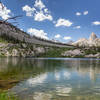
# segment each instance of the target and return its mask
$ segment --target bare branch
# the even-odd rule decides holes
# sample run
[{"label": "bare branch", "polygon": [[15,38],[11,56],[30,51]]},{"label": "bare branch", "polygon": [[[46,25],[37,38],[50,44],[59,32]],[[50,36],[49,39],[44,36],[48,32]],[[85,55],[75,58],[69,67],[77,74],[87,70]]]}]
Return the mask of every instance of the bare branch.
[{"label": "bare branch", "polygon": [[13,20],[17,20],[15,19],[19,18],[23,16],[22,15],[11,17],[10,17],[7,19],[3,21],[5,22],[12,19]]}]

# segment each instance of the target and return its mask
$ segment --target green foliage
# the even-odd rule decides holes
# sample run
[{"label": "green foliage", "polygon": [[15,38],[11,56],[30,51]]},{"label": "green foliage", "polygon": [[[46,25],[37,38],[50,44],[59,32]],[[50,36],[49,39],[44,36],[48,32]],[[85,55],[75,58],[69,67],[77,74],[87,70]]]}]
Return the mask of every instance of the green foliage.
[{"label": "green foliage", "polygon": [[84,58],[84,55],[76,55],[78,56],[74,56],[74,58]]},{"label": "green foliage", "polygon": [[65,51],[71,50],[68,48],[61,48],[53,47],[53,48],[47,51],[46,53],[39,55],[39,57],[62,57],[61,54]]},{"label": "green foliage", "polygon": [[0,43],[8,43],[8,41],[7,41],[3,38],[0,37]]},{"label": "green foliage", "polygon": [[18,100],[16,96],[14,94],[6,92],[0,92],[0,100]]},{"label": "green foliage", "polygon": [[[23,43],[21,41],[16,38],[11,37],[13,36],[7,36],[9,35],[5,34],[0,36],[1,40],[1,42],[2,42],[6,41],[6,43]],[[2,40],[3,40],[4,41],[2,41]]]},{"label": "green foliage", "polygon": [[85,51],[85,55],[91,54],[95,54],[100,53],[100,48],[99,47],[97,48],[91,48],[83,50]]}]

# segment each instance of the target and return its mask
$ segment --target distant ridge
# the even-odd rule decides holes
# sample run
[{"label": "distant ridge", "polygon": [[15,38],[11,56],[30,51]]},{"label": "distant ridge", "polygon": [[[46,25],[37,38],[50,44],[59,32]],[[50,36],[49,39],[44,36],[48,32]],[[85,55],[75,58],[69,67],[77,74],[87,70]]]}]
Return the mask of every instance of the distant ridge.
[{"label": "distant ridge", "polygon": [[27,43],[35,44],[40,45],[46,46],[57,47],[74,47],[72,45],[66,44],[60,42],[56,42],[49,40],[47,40],[40,38],[34,36],[32,37],[25,32],[19,29],[13,25],[7,22],[2,22],[4,21],[0,20],[0,36],[9,37],[11,39],[15,39],[15,40]]}]

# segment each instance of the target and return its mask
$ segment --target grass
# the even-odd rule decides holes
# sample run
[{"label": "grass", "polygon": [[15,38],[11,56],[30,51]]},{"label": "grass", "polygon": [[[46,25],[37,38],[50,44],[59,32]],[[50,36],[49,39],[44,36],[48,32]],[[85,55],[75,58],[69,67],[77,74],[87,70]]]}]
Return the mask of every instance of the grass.
[{"label": "grass", "polygon": [[46,53],[39,55],[39,57],[62,57],[61,54],[62,53],[66,51],[70,50],[70,48],[55,48],[57,47],[53,48],[47,51]]},{"label": "grass", "polygon": [[6,92],[8,91],[3,91],[1,92],[0,90],[0,100],[18,100],[16,96],[14,94],[10,93]]},{"label": "grass", "polygon": [[0,43],[8,43],[8,41],[1,37],[0,38]]}]

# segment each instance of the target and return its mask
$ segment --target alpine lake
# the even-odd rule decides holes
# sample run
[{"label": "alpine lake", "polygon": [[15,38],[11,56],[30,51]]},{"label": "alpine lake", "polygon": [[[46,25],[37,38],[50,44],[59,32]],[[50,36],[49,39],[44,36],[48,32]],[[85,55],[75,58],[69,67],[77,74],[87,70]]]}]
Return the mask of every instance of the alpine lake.
[{"label": "alpine lake", "polygon": [[86,58],[0,58],[0,90],[8,90],[9,94],[11,92],[15,94],[18,98],[18,100],[100,100],[100,59]]}]

